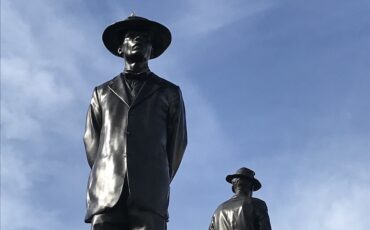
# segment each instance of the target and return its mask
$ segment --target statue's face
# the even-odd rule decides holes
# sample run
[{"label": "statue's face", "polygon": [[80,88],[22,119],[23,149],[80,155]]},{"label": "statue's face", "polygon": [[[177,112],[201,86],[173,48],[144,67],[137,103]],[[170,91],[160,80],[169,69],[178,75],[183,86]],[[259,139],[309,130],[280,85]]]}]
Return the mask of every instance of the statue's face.
[{"label": "statue's face", "polygon": [[245,178],[234,178],[232,182],[233,186],[233,190],[234,192],[251,193],[253,188],[253,186],[250,180]]},{"label": "statue's face", "polygon": [[123,41],[122,48],[123,56],[126,60],[135,62],[142,61],[146,61],[150,59],[152,48],[150,34],[146,32],[140,31],[129,31],[125,36]]}]

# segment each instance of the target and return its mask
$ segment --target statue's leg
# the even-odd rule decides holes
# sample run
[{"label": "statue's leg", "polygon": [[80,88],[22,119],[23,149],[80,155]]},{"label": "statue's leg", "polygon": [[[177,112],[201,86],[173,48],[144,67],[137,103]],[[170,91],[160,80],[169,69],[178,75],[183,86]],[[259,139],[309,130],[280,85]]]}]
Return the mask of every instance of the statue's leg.
[{"label": "statue's leg", "polygon": [[124,186],[122,193],[119,200],[113,207],[108,209],[101,213],[93,216],[92,220],[91,229],[92,230],[129,230],[129,226],[130,220],[128,214],[127,202],[128,198],[128,190],[127,186]]},{"label": "statue's leg", "polygon": [[129,230],[128,226],[123,225],[114,223],[99,223],[97,224],[92,224],[91,230]]},{"label": "statue's leg", "polygon": [[128,212],[129,220],[130,220],[129,225],[129,229],[132,230],[166,230],[167,228],[167,224],[166,219],[162,217],[155,213],[150,211],[137,209],[133,208],[130,208]]}]

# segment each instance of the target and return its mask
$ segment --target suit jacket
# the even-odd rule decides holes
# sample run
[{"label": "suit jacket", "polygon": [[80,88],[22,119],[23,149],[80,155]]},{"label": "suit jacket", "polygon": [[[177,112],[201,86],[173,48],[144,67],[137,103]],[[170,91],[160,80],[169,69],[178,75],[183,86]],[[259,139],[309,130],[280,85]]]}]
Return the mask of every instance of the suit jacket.
[{"label": "suit jacket", "polygon": [[216,210],[212,218],[209,230],[271,230],[270,220],[269,219],[267,207],[264,201],[256,198],[243,196],[233,196],[233,197],[220,205]]},{"label": "suit jacket", "polygon": [[187,143],[185,112],[181,91],[179,87],[151,73],[150,77],[144,82],[141,90],[132,103],[128,103],[129,92],[126,91],[122,74],[94,89],[87,115],[84,141],[88,163],[91,168],[88,182],[87,195],[87,210],[85,221],[90,222],[93,215],[98,214],[114,206],[120,197],[124,184],[127,182],[131,201],[145,210],[152,211],[167,219],[170,187],[170,182],[174,177],[182,159]]}]

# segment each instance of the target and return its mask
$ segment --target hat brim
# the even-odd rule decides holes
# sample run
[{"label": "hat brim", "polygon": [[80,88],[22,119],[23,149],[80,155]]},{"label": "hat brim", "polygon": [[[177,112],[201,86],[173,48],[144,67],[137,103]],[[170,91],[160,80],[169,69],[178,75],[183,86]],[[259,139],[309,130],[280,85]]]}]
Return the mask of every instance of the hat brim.
[{"label": "hat brim", "polygon": [[102,36],[103,42],[107,49],[113,54],[117,56],[122,58],[122,55],[118,53],[118,49],[122,44],[124,36],[128,31],[138,30],[151,32],[152,53],[150,59],[155,58],[159,56],[167,49],[171,42],[171,34],[168,28],[156,22],[144,19],[146,20],[126,20],[115,23],[107,27],[104,31]]},{"label": "hat brim", "polygon": [[227,182],[232,183],[232,179],[237,178],[244,178],[248,179],[252,182],[253,186],[253,191],[255,191],[259,190],[262,186],[258,179],[246,176],[242,174],[234,174],[226,176],[226,180]]}]

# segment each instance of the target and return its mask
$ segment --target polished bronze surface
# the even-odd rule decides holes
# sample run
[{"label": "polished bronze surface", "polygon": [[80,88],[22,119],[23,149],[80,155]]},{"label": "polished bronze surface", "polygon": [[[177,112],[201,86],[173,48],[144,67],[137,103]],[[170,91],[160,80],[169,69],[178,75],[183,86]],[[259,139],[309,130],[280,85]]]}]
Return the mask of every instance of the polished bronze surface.
[{"label": "polished bronze surface", "polygon": [[[255,173],[251,170],[246,168],[240,168],[235,174],[229,175],[225,179],[232,184],[232,189],[235,195],[220,205],[213,214],[209,228],[209,230],[271,230],[271,227],[266,204],[264,201],[257,198],[252,197],[252,192],[258,190],[260,187],[260,182],[254,177]],[[257,190],[255,186],[259,187]]]},{"label": "polished bronze surface", "polygon": [[[151,33],[158,24],[148,20],[142,25],[143,18],[138,19],[138,30],[135,30],[135,18],[129,17],[126,25],[124,21],[114,27],[115,35],[103,36],[105,44],[112,43],[109,39],[121,41],[121,45],[116,46],[117,54],[122,56],[125,60],[124,71],[113,79],[99,86],[95,87],[87,114],[86,127],[84,141],[87,157],[91,170],[88,182],[86,222],[91,222],[94,216],[102,220],[104,215],[108,216],[111,210],[116,208],[118,200],[122,200],[125,207],[117,211],[123,214],[118,218],[128,218],[125,223],[134,223],[130,216],[123,213],[131,213],[133,209],[153,219],[160,217],[164,221],[168,220],[168,212],[170,184],[178,169],[187,144],[187,136],[184,104],[180,88],[172,83],[159,77],[150,71],[148,65],[148,60],[153,57],[152,51],[161,52],[170,44],[166,40],[162,46],[153,43],[153,36],[162,37]],[[156,228],[162,230],[165,226]]]}]

